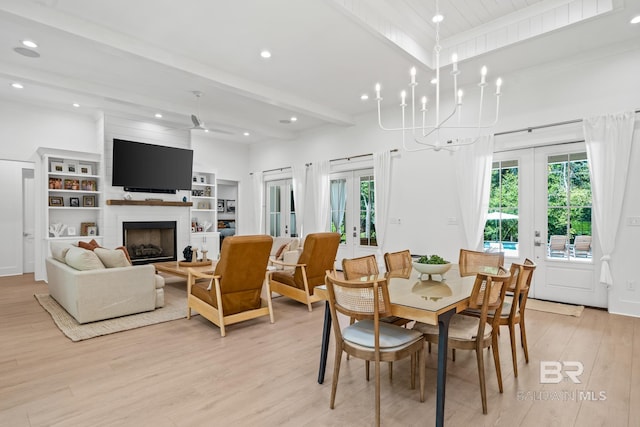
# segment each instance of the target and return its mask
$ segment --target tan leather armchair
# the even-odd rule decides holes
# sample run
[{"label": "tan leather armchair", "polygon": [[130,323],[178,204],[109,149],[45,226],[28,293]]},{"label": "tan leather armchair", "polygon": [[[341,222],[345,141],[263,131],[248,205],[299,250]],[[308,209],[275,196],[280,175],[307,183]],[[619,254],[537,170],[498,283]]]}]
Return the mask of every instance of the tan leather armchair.
[{"label": "tan leather armchair", "polygon": [[[269,272],[270,291],[286,296],[307,305],[309,311],[312,311],[312,303],[322,300],[314,294],[314,287],[324,284],[325,274],[327,270],[333,271],[335,260],[340,239],[340,234],[328,232],[309,234],[305,239],[303,249],[296,264],[289,264],[278,261],[272,261],[272,265],[282,265],[286,269]],[[287,270],[286,267],[295,267]]]},{"label": "tan leather armchair", "polygon": [[[187,318],[191,317],[191,310],[195,309],[198,313],[220,327],[221,335],[225,336],[225,326],[269,314],[271,323],[274,321],[269,284],[265,279],[266,275],[266,269],[272,244],[272,237],[265,235],[245,235],[243,236],[231,236],[224,239],[221,250],[220,258],[213,274],[205,274],[190,269],[188,277],[188,309]],[[267,287],[267,297],[266,302],[260,298],[262,287],[265,282]],[[208,281],[198,280],[196,279],[208,279]]]}]

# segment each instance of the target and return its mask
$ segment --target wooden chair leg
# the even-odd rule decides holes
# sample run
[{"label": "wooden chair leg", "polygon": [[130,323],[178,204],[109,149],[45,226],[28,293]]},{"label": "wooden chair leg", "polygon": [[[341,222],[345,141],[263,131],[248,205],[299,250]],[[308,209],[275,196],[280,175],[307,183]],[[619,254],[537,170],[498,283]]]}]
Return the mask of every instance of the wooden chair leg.
[{"label": "wooden chair leg", "polygon": [[369,381],[370,377],[370,363],[367,359],[367,361],[365,361],[365,371],[366,381]]},{"label": "wooden chair leg", "polygon": [[526,332],[524,320],[524,317],[521,317],[519,325],[520,325],[521,343],[524,350],[525,358],[526,363],[530,362],[529,361],[528,349],[526,336]]},{"label": "wooden chair leg", "polygon": [[376,386],[376,426],[379,427],[380,425],[380,392],[381,387],[380,368],[380,362],[379,360],[375,362]]},{"label": "wooden chair leg", "polygon": [[393,377],[393,362],[388,362],[389,374],[389,380],[392,381]]},{"label": "wooden chair leg", "polygon": [[478,369],[479,378],[481,395],[483,414],[487,414],[486,388],[485,379],[484,365],[483,356],[483,352],[481,348],[476,348],[476,352]]},{"label": "wooden chair leg", "polygon": [[498,337],[495,333],[492,338],[493,343],[492,348],[493,346],[493,353],[494,361],[496,372],[498,383],[500,393],[503,393],[503,385],[501,372],[501,368],[499,356],[498,341]]},{"label": "wooden chair leg", "polygon": [[452,349],[452,361],[455,362],[456,349],[454,349],[456,348]]},{"label": "wooden chair leg", "polygon": [[411,367],[410,387],[412,390],[415,389],[415,375],[416,361],[416,357],[417,355],[415,353],[411,355],[410,364],[411,362],[410,369]]},{"label": "wooden chair leg", "polygon": [[420,386],[420,403],[425,401],[425,364],[425,352],[423,347],[419,352],[418,357],[419,380]]},{"label": "wooden chair leg", "polygon": [[330,402],[330,409],[334,409],[335,398],[336,394],[339,375],[341,361],[342,355],[342,349],[338,344],[336,347],[334,363],[334,371],[333,375],[331,395]]},{"label": "wooden chair leg", "polygon": [[516,351],[515,330],[515,325],[510,323],[508,326],[509,329],[510,339],[512,358],[513,365],[514,375],[517,379],[518,374],[517,359]]}]

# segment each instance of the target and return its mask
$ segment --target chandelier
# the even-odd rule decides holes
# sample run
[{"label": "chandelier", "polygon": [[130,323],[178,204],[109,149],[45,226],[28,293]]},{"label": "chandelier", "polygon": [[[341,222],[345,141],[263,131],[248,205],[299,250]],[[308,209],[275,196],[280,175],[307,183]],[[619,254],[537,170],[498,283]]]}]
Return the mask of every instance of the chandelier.
[{"label": "chandelier", "polygon": [[[375,85],[378,114],[378,124],[381,129],[387,131],[402,131],[403,148],[408,151],[416,151],[430,149],[437,151],[443,148],[450,148],[456,146],[473,144],[479,140],[483,131],[492,128],[498,121],[502,79],[498,78],[495,83],[496,108],[494,122],[483,124],[482,114],[485,88],[487,87],[487,69],[484,65],[480,71],[478,116],[477,123],[461,124],[461,114],[464,93],[462,89],[458,89],[458,77],[460,73],[458,66],[458,57],[456,53],[452,54],[450,74],[453,80],[453,108],[448,112],[442,112],[440,103],[441,99],[440,87],[441,83],[440,56],[441,51],[440,38],[440,24],[444,18],[440,13],[438,0],[436,0],[436,14],[432,19],[436,30],[434,51],[436,76],[432,81],[435,85],[435,112],[433,122],[427,123],[427,111],[432,107],[426,95],[420,98],[420,105],[416,109],[416,88],[418,84],[416,77],[416,67],[410,69],[410,94],[409,105],[407,103],[407,93],[404,89],[400,95],[401,120],[402,127],[386,127],[382,124],[381,101],[381,87],[379,83]],[[477,132],[474,137],[464,139],[460,138],[441,140],[441,130],[451,129],[469,133]],[[406,138],[408,132],[417,145],[412,148],[407,147]],[[407,110],[410,105],[410,120],[407,124]],[[457,116],[457,121],[450,120]]]}]

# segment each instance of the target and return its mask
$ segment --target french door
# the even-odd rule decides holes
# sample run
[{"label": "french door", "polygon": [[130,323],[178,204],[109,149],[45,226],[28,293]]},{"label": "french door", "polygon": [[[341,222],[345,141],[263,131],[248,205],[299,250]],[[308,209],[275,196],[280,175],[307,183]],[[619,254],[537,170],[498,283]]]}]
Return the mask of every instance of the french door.
[{"label": "french door", "polygon": [[372,169],[360,170],[336,173],[331,175],[330,192],[330,199],[331,213],[330,217],[331,231],[339,232],[341,236],[336,262],[336,268],[341,269],[342,259],[363,256],[375,253],[377,249],[377,243],[376,239],[374,201],[375,186]]},{"label": "french door", "polygon": [[594,261],[600,258],[592,221],[591,190],[588,165],[584,143],[572,143],[502,152],[494,154],[492,189],[489,218],[485,230],[485,250],[503,250],[508,264],[510,260],[520,262],[528,257],[537,264],[530,296],[539,299],[601,307],[607,307],[607,290],[598,283],[594,270]]},{"label": "french door", "polygon": [[266,188],[266,233],[274,237],[286,236],[287,237],[297,237],[295,206],[293,195],[292,179],[283,179],[279,180],[269,181],[265,182]]}]

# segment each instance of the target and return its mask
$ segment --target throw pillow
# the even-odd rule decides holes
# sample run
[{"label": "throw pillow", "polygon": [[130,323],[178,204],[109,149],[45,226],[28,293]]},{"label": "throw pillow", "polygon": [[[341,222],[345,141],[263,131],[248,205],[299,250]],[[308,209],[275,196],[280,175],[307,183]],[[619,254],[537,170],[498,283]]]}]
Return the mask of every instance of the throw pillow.
[{"label": "throw pillow", "polygon": [[131,266],[131,263],[127,259],[123,251],[116,249],[112,250],[103,248],[96,248],[93,252],[96,254],[105,267],[109,268],[126,267]]},{"label": "throw pillow", "polygon": [[84,249],[92,251],[95,249],[100,247],[98,243],[94,240],[93,239],[89,242],[79,241],[78,244],[79,247]]},{"label": "throw pillow", "polygon": [[284,253],[290,250],[291,242],[284,244],[278,249],[278,250],[275,255],[276,260],[282,260],[284,256]]},{"label": "throw pillow", "polygon": [[121,250],[124,254],[130,265],[132,265],[131,259],[127,249],[125,246],[120,246],[114,249],[119,250]]},{"label": "throw pillow", "polygon": [[63,263],[66,263],[65,258],[67,253],[69,249],[73,247],[71,244],[59,242],[51,242],[50,247],[51,253],[53,258]]},{"label": "throw pillow", "polygon": [[77,247],[71,247],[67,252],[65,258],[67,265],[78,270],[85,270],[104,269],[105,267],[96,254],[92,251]]}]

